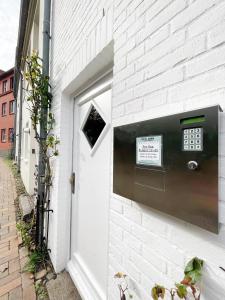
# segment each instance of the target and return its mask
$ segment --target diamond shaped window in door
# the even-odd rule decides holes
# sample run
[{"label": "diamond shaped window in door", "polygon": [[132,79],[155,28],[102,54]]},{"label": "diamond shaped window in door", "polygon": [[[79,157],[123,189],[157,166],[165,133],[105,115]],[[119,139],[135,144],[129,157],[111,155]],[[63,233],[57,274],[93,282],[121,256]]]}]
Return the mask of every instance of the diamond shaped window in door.
[{"label": "diamond shaped window in door", "polygon": [[106,124],[106,123],[101,116],[95,107],[92,105],[85,123],[82,129],[87,139],[89,144],[90,144],[91,148],[93,148],[98,139],[102,132]]}]

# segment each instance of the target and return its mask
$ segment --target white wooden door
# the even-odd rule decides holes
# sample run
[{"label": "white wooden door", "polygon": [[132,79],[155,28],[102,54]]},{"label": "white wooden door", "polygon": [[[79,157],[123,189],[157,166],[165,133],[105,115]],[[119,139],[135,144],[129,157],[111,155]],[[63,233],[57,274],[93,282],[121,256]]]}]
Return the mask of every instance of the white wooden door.
[{"label": "white wooden door", "polygon": [[74,160],[75,182],[75,192],[72,198],[71,248],[72,277],[84,299],[107,299],[107,290],[108,249],[109,196],[110,190],[110,162],[111,132],[110,128],[111,116],[111,91],[110,86],[102,91],[100,86],[96,88],[75,100]]}]

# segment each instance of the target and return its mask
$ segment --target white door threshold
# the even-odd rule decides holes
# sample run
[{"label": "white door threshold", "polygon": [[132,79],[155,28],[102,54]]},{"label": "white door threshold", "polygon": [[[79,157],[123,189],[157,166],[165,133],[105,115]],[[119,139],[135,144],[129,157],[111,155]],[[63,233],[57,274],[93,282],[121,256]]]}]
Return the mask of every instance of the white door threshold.
[{"label": "white door threshold", "polygon": [[80,295],[83,300],[106,300],[106,297],[102,295],[102,292],[92,283],[94,282],[90,280],[82,269],[78,262],[74,263],[74,261],[70,260],[67,264],[67,268],[66,268],[70,275]]}]

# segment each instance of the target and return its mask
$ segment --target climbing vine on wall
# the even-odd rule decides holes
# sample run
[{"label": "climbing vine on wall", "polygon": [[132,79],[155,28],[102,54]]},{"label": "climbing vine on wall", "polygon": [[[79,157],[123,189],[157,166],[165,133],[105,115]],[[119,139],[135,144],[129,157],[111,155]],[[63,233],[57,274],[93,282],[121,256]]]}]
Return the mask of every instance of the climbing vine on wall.
[{"label": "climbing vine on wall", "polygon": [[[33,52],[31,56],[26,58],[25,62],[26,64],[26,71],[24,74],[24,78],[28,84],[26,90],[28,95],[26,99],[28,104],[28,108],[30,111],[32,124],[35,134],[35,138],[39,145],[39,149],[43,154],[43,158],[45,165],[45,170],[46,168],[44,179],[45,185],[49,188],[52,184],[52,172],[50,162],[50,158],[54,156],[58,156],[58,152],[57,145],[59,144],[59,140],[52,132],[55,122],[54,116],[51,111],[52,97],[50,90],[51,86],[50,85],[48,76],[43,75],[42,70],[42,61],[37,52]],[[44,136],[40,136],[40,124],[45,124],[45,132]],[[47,113],[43,115],[43,109]]]},{"label": "climbing vine on wall", "polygon": [[[51,158],[58,155],[58,151],[57,147],[59,143],[59,140],[53,132],[55,121],[54,116],[51,111],[52,100],[51,87],[49,81],[49,77],[43,74],[42,59],[39,57],[37,52],[33,52],[31,56],[26,57],[25,62],[25,71],[23,75],[26,86],[26,99],[31,119],[33,129],[35,134],[35,138],[39,146],[39,167],[37,167],[37,172],[36,177],[38,180],[38,184],[44,187],[37,196],[39,200],[41,194],[42,200],[37,202],[37,215],[39,216],[39,211],[43,215],[44,211],[49,211],[49,201],[50,189],[52,185],[52,175]],[[39,217],[37,219],[36,228],[43,228],[44,224],[39,222]],[[36,242],[41,249],[43,236],[40,234],[41,242]],[[40,233],[38,233],[36,239],[38,239]],[[47,237],[48,235],[48,228],[47,230]],[[40,170],[40,164],[42,167]]]}]

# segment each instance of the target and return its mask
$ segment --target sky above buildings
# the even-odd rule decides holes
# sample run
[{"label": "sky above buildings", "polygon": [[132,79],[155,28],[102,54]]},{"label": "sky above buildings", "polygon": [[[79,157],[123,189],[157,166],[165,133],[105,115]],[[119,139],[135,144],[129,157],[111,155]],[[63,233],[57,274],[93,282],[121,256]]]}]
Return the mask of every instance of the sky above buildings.
[{"label": "sky above buildings", "polygon": [[18,32],[19,16],[20,4],[20,0],[0,0],[0,69],[6,71],[14,66],[15,60],[15,52],[17,41]]}]

